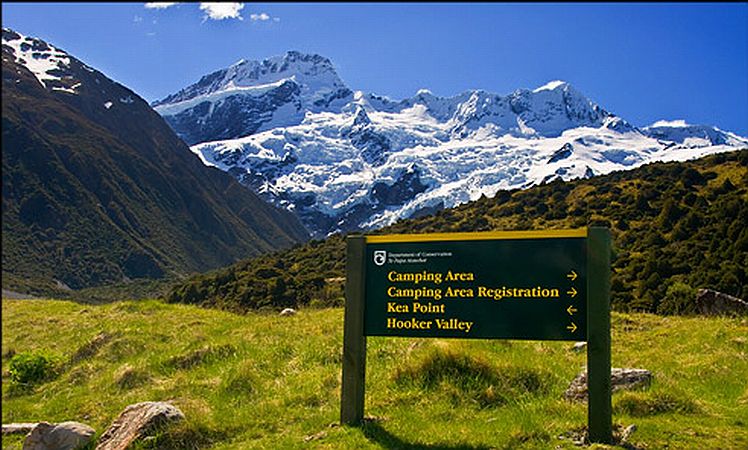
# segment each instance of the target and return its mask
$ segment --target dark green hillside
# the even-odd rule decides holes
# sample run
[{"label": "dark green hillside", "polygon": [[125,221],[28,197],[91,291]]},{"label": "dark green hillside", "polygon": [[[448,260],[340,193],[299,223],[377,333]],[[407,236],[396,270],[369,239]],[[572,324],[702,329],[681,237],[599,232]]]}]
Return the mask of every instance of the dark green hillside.
[{"label": "dark green hillside", "polygon": [[[307,237],[304,229],[290,213],[271,207],[222,171],[205,167],[150,106],[134,93],[73,58],[61,81],[70,84],[77,83],[76,94],[44,87],[17,58],[10,46],[2,45],[2,288],[26,292],[52,292],[61,285],[76,289],[143,278],[158,278],[214,269],[251,256],[289,246]],[[22,39],[17,33],[3,29],[3,42]],[[47,44],[37,39],[33,43],[43,52]]]},{"label": "dark green hillside", "polygon": [[[685,312],[695,289],[707,287],[745,298],[748,294],[748,149],[708,157],[690,162],[652,164],[633,170],[572,182],[555,182],[525,190],[499,192],[494,198],[485,198],[426,217],[400,222],[379,232],[384,233],[405,233],[576,228],[591,225],[606,225],[611,228],[614,240],[614,273],[612,282],[614,307],[620,310],[639,310],[664,313]],[[229,267],[195,277],[173,289],[167,297],[169,301],[191,303],[237,310],[305,304],[328,304],[341,302],[344,264],[344,240],[336,236],[321,242],[311,242],[291,250],[241,262]]]}]

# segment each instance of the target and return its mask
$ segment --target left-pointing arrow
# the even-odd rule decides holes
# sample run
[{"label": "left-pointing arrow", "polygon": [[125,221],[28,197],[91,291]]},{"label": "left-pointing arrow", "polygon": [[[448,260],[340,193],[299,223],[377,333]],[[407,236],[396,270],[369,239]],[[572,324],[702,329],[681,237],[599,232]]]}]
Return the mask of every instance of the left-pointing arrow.
[{"label": "left-pointing arrow", "polygon": [[573,313],[577,312],[577,309],[572,306],[574,305],[569,305],[569,308],[568,306],[567,311],[569,315],[573,315]]},{"label": "left-pointing arrow", "polygon": [[577,326],[572,322],[571,323],[569,326],[565,327],[572,332],[570,333],[574,333],[577,329]]},{"label": "left-pointing arrow", "polygon": [[569,295],[573,298],[577,295],[577,292],[575,288],[574,287],[570,287],[572,288],[566,293]]}]

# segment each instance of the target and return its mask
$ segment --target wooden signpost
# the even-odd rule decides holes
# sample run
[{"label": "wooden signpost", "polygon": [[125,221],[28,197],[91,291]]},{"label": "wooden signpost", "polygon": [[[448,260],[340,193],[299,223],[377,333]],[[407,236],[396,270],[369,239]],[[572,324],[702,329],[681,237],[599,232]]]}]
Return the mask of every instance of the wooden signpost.
[{"label": "wooden signpost", "polygon": [[366,336],[390,336],[499,339],[566,340],[588,341],[588,421],[590,441],[610,444],[612,433],[610,370],[610,234],[606,228],[594,228],[574,230],[355,236],[349,237],[347,243],[341,423],[353,425],[360,423],[364,415]]}]

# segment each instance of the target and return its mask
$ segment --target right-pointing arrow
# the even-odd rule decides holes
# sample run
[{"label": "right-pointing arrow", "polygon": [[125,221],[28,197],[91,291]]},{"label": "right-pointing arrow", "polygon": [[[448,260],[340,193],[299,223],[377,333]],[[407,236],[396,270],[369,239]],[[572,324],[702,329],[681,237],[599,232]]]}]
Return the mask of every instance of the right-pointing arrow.
[{"label": "right-pointing arrow", "polygon": [[573,315],[573,313],[577,312],[577,309],[572,306],[574,305],[569,305],[569,306],[566,311],[567,311],[569,315]]},{"label": "right-pointing arrow", "polygon": [[574,333],[577,329],[577,326],[572,322],[571,323],[569,326],[565,327],[572,332],[570,333]]},{"label": "right-pointing arrow", "polygon": [[574,287],[570,287],[572,288],[566,293],[569,295],[573,298],[577,295],[577,292],[575,288]]},{"label": "right-pointing arrow", "polygon": [[571,279],[571,281],[572,281],[576,280],[577,276],[577,274],[574,270],[570,270],[572,271],[568,274],[567,273],[567,278]]}]

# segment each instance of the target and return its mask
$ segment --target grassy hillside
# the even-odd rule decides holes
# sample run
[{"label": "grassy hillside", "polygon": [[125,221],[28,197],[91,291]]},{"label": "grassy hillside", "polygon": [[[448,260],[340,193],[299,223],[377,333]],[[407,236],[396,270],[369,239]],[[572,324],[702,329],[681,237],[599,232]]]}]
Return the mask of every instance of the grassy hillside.
[{"label": "grassy hillside", "polygon": [[[612,291],[614,308],[621,311],[642,311],[664,313],[687,313],[696,289],[707,287],[744,298],[748,296],[748,155],[747,149],[687,162],[652,164],[633,170],[572,182],[555,182],[525,190],[501,191],[493,198],[485,198],[426,217],[400,222],[378,232],[397,233],[578,228],[591,225],[605,225],[611,227],[614,244]],[[167,300],[238,310],[308,304],[329,305],[341,304],[344,263],[344,240],[340,235],[323,241],[314,241],[290,250],[241,262],[229,267],[197,276],[175,287],[167,296]]]},{"label": "grassy hillside", "polygon": [[[586,406],[560,399],[567,385],[585,363],[585,354],[571,351],[571,343],[555,342],[438,340],[395,338],[369,338],[366,409],[373,419],[360,429],[331,425],[338,422],[343,311],[339,309],[304,309],[291,318],[259,313],[236,315],[223,311],[149,301],[92,306],[60,301],[2,301],[2,421],[77,420],[92,424],[99,434],[127,404],[150,400],[170,400],[185,412],[188,420],[142,448],[275,449],[279,448],[516,449],[577,448],[559,437],[586,425]],[[639,427],[630,440],[639,449],[745,449],[748,445],[748,319],[666,317],[641,314],[617,313],[613,315],[613,366],[647,368],[656,376],[649,390],[613,394],[614,424]],[[46,354],[53,365],[46,380],[23,390],[7,378],[12,355]],[[3,437],[3,449],[20,448],[20,440]]]}]

